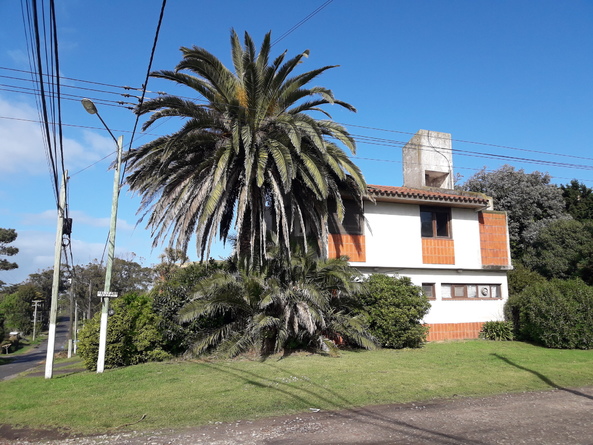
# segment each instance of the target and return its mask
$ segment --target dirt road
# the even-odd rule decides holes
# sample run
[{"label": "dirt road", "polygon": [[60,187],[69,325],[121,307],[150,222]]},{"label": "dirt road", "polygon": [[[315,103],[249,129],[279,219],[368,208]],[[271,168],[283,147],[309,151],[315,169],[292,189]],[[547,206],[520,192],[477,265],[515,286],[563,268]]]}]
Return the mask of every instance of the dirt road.
[{"label": "dirt road", "polygon": [[[140,433],[132,432],[92,437],[67,438],[51,436],[51,432],[16,430],[0,427],[0,444],[58,444],[193,445],[264,444],[268,445],[353,444],[593,444],[593,387],[540,392],[503,395],[474,399],[459,399],[422,403],[387,405],[332,412],[316,412],[252,421],[241,421],[230,424],[217,424],[181,430],[166,430]],[[2,442],[2,435],[9,440]]]}]

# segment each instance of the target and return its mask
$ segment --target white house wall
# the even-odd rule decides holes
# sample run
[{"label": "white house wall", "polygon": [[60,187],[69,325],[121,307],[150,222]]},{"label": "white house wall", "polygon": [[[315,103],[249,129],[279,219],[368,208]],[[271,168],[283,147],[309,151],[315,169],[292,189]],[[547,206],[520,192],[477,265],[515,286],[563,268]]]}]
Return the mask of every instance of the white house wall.
[{"label": "white house wall", "polygon": [[423,264],[422,259],[422,240],[420,230],[420,205],[397,204],[382,202],[375,203],[365,202],[365,221],[366,260],[364,263],[352,262],[354,266],[374,267],[439,268],[447,267],[456,268],[481,268],[481,258],[478,214],[474,209],[452,208],[452,235],[455,245],[455,264],[450,266]]},{"label": "white house wall", "polygon": [[[478,214],[474,209],[452,208],[452,235],[455,245],[455,264],[450,265],[434,264],[422,264],[422,240],[420,230],[420,205],[383,202],[373,203],[366,202],[365,207],[366,224],[364,229],[366,248],[366,262],[350,262],[364,274],[379,273],[410,277],[413,283],[420,286],[424,283],[434,283],[435,299],[431,301],[431,308],[424,321],[427,325],[483,322],[504,319],[503,309],[508,296],[508,287],[506,270],[483,269],[481,264],[480,235]],[[441,299],[441,284],[467,284],[500,285],[502,299]]]}]

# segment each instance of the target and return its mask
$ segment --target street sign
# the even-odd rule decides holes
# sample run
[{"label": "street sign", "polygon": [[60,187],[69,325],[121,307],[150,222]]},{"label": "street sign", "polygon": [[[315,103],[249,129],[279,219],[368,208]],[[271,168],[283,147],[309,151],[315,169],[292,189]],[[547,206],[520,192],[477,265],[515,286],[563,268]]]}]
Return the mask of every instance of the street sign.
[{"label": "street sign", "polygon": [[114,298],[118,297],[118,293],[117,292],[99,291],[97,294],[98,297],[107,298]]}]

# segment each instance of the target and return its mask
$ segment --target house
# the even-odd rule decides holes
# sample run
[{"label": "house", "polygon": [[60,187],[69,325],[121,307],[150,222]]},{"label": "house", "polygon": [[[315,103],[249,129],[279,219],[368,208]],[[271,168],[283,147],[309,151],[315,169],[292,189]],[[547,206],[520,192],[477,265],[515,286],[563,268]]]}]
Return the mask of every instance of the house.
[{"label": "house", "polygon": [[356,206],[345,200],[346,210],[343,223],[329,223],[328,257],[349,256],[350,263],[364,274],[379,273],[410,277],[413,283],[421,287],[431,302],[431,309],[423,321],[430,327],[428,340],[462,339],[477,338],[483,322],[503,319],[503,306],[508,297],[507,272],[511,267],[507,217],[505,213],[492,210],[492,199],[482,194],[454,190],[451,134],[421,130],[403,147],[403,187],[368,185],[369,199],[364,202],[364,215],[357,214]]}]

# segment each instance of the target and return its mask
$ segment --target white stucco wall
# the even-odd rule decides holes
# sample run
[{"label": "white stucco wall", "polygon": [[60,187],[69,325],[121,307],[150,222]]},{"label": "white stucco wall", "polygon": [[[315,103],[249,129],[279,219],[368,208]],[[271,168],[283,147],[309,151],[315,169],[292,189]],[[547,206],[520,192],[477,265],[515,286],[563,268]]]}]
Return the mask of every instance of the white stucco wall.
[{"label": "white stucco wall", "polygon": [[[436,300],[431,300],[431,309],[423,321],[427,323],[452,323],[483,322],[504,319],[503,307],[508,297],[507,275],[505,270],[482,269],[478,213],[474,209],[452,208],[452,235],[455,245],[455,265],[422,264],[422,240],[420,230],[420,205],[378,202],[377,204],[365,203],[365,224],[366,262],[352,262],[351,264],[365,274],[378,273],[410,277],[414,284],[420,286],[424,283],[434,283]],[[441,299],[441,284],[468,284],[501,285],[501,299],[471,299],[463,300]]]},{"label": "white stucco wall", "polygon": [[[403,269],[396,273],[392,273],[382,270],[376,271],[365,268],[359,269],[366,275],[373,273],[385,273],[397,277],[408,276],[415,285],[420,286],[424,283],[433,283],[435,290],[435,299],[430,301],[432,307],[422,322],[429,324],[444,323],[457,323],[480,322],[504,320],[504,306],[508,298],[508,284],[506,271],[429,270]],[[464,284],[501,285],[501,298],[456,300],[447,298],[443,299],[441,293],[442,284]]]},{"label": "white stucco wall", "polygon": [[362,264],[372,267],[392,267],[418,265],[422,264],[422,249],[419,219],[419,206],[378,202],[377,204],[365,202],[365,223],[366,263],[352,263],[353,265]]},{"label": "white stucco wall", "polygon": [[474,209],[453,208],[451,225],[453,238],[455,245],[455,264],[446,266],[423,264],[422,259],[422,240],[420,230],[420,205],[386,203],[382,202],[375,203],[365,202],[365,223],[366,263],[352,262],[355,266],[399,268],[400,267],[412,268],[416,267],[431,268],[481,268],[480,240],[478,214]]}]

